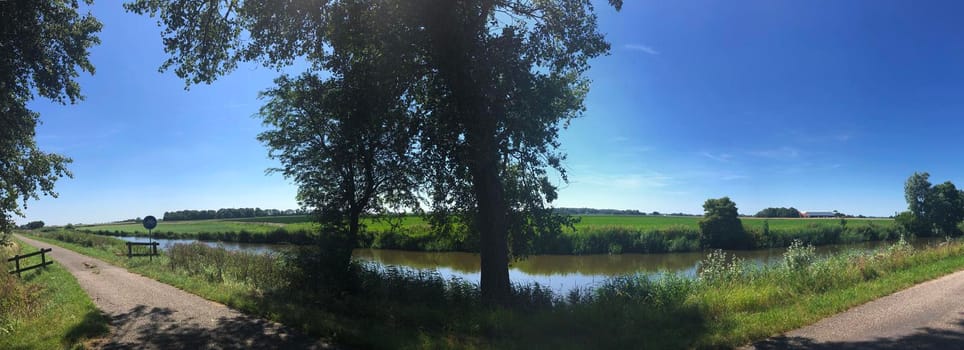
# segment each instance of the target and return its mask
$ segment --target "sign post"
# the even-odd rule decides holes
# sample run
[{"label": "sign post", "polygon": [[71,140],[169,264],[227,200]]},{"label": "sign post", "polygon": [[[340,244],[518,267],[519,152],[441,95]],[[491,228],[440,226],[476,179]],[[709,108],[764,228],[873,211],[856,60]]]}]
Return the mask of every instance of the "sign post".
[{"label": "sign post", "polygon": [[151,244],[149,247],[149,253],[150,259],[152,262],[153,254],[155,253],[154,249],[152,233],[152,229],[156,227],[157,221],[155,217],[150,215],[145,217],[142,221],[144,227],[149,230],[149,241]]}]

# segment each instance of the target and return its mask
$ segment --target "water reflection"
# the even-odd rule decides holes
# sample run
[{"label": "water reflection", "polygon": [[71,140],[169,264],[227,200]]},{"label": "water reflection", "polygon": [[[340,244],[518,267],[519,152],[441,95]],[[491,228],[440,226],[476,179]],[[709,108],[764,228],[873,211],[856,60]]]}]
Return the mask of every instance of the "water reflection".
[{"label": "water reflection", "polygon": [[[695,276],[698,263],[705,257],[706,252],[692,252],[688,253],[600,255],[536,255],[512,263],[510,267],[510,279],[515,283],[538,283],[559,292],[565,292],[574,288],[592,287],[613,276],[632,274],[653,274],[661,272],[680,273],[687,276]],[[475,283],[480,280],[480,260],[478,254],[459,252],[418,252],[393,250],[355,249],[354,258],[363,262],[402,268],[435,271],[445,279],[458,278]],[[768,264],[781,261],[786,248],[729,252],[747,261],[756,264]],[[816,247],[817,254],[823,256],[848,250],[866,251],[886,247],[890,242],[865,242],[855,244],[833,245]],[[260,252],[280,251],[291,246],[266,244],[201,242],[213,246],[222,246],[227,249]],[[155,239],[163,249],[177,243],[192,243],[196,240],[172,239]],[[912,243],[918,247],[934,243],[937,239],[918,239]],[[128,241],[147,242],[147,237],[117,237]]]},{"label": "water reflection", "polygon": [[[160,239],[156,238],[152,240],[159,243],[160,249],[166,249],[175,244],[190,244],[195,242],[199,242],[212,247],[217,247],[219,246],[231,251],[248,251],[258,253],[263,253],[280,251],[289,247],[291,245],[274,244],[240,243],[234,242],[222,242],[200,241],[192,239]],[[130,242],[149,242],[149,237],[116,236],[115,238]]]}]

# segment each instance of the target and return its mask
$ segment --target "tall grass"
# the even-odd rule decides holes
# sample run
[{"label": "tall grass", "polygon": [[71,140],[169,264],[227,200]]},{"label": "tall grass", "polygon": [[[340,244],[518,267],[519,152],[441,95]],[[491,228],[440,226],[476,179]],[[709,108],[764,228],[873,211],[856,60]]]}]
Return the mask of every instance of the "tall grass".
[{"label": "tall grass", "polygon": [[[585,216],[574,230],[564,229],[562,234],[555,237],[544,237],[530,254],[601,254],[686,252],[702,250],[697,217]],[[787,247],[796,239],[812,245],[840,244],[870,241],[896,240],[900,229],[889,220],[835,219],[775,219],[771,220],[743,218],[743,227],[751,239],[749,248],[772,248]],[[252,243],[286,243],[302,245],[317,243],[316,233],[311,223],[295,222],[280,227],[267,225],[261,222],[208,221],[168,224],[167,229],[162,228],[153,233],[157,238]],[[472,240],[462,236],[444,236],[434,235],[430,226],[418,216],[406,216],[394,227],[384,220],[365,219],[366,230],[359,235],[358,248],[392,249],[418,251],[455,251],[478,252],[478,246]],[[81,228],[95,234],[114,236],[146,236],[147,232],[137,225],[107,225]]]},{"label": "tall grass", "polygon": [[287,269],[284,261],[271,252],[261,254],[244,251],[231,251],[218,247],[210,247],[201,243],[192,244],[176,244],[170,247],[164,254],[168,257],[166,266],[173,271],[182,271],[188,275],[199,276],[210,282],[217,283],[224,283],[243,284],[260,293],[267,291],[287,288],[288,284],[285,276]]},{"label": "tall grass", "polygon": [[[0,349],[29,349],[84,348],[85,341],[105,335],[108,331],[107,317],[99,312],[74,278],[62,267],[55,265],[24,272],[21,279],[6,272],[13,268],[6,260],[10,256],[35,252],[37,248],[17,243],[0,246]],[[31,265],[39,262],[39,257],[30,257],[26,263]]]}]

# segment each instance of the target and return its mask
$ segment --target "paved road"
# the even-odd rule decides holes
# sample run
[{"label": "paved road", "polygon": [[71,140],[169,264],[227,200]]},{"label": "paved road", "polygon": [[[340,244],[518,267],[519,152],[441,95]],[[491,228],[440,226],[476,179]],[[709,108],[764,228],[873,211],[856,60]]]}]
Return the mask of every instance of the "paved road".
[{"label": "paved road", "polygon": [[753,345],[747,348],[767,349],[964,349],[964,270],[935,280],[929,281],[851,309],[845,312],[822,320],[814,324]]},{"label": "paved road", "polygon": [[247,316],[223,305],[208,300],[104,262],[63,248],[15,235],[19,239],[38,248],[53,247],[52,258],[73,274],[98,308],[111,317],[111,337],[102,348],[107,349],[308,349],[328,348],[326,344],[302,335],[277,323]]}]

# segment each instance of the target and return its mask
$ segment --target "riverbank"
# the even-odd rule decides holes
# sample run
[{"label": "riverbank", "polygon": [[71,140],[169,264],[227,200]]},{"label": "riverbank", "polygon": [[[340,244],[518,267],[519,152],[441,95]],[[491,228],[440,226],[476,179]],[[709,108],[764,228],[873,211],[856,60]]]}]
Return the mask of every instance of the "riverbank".
[{"label": "riverbank", "polygon": [[[559,235],[539,237],[528,254],[554,254],[573,255],[596,254],[697,252],[703,249],[700,242],[699,217],[625,216],[583,216],[573,228],[564,228]],[[778,248],[786,247],[796,239],[814,245],[844,244],[861,242],[897,240],[900,232],[892,220],[878,219],[767,219],[743,218],[743,226],[750,242],[749,249]],[[270,244],[284,243],[300,245],[314,243],[316,234],[310,222],[256,222],[255,218],[241,222],[217,220],[165,223],[161,223],[153,233],[155,238]],[[403,218],[394,226],[384,221],[364,220],[367,227],[359,236],[357,248],[388,249],[418,251],[444,251],[477,252],[479,247],[466,235],[433,235],[430,226],[419,217],[409,216]],[[148,232],[137,224],[121,224],[81,227],[77,229],[100,235],[113,236],[147,236]]]},{"label": "riverbank", "polygon": [[[791,248],[779,264],[760,266],[713,255],[705,259],[696,278],[687,278],[671,273],[658,276],[630,275],[608,280],[599,287],[559,294],[537,285],[514,285],[513,308],[488,309],[478,304],[478,286],[455,280],[443,280],[437,273],[361,267],[356,271],[359,287],[353,295],[320,295],[310,281],[311,251],[288,255],[269,254],[258,257],[192,244],[151,261],[117,256],[123,242],[97,236],[88,238],[93,244],[87,247],[45,238],[47,242],[88,254],[249,313],[266,316],[349,347],[384,348],[438,347],[443,348],[530,348],[534,346],[566,348],[677,348],[738,346],[814,322],[822,318],[923,281],[929,280],[964,268],[964,246],[957,240],[915,250],[903,242],[874,252],[849,252],[822,259],[816,257],[812,249],[802,245]],[[278,270],[251,271],[252,266],[274,267]],[[273,280],[260,280],[256,276],[278,278]]]},{"label": "riverbank", "polygon": [[[106,335],[108,331],[108,319],[98,311],[74,277],[61,266],[54,264],[42,269],[36,269],[23,273],[21,279],[6,272],[14,268],[5,260],[15,254],[28,254],[38,250],[15,239],[15,246],[0,247],[0,310],[0,349],[52,349],[59,348],[70,349],[81,347],[93,340]],[[39,262],[39,257],[33,257],[24,263],[33,264]]]}]

